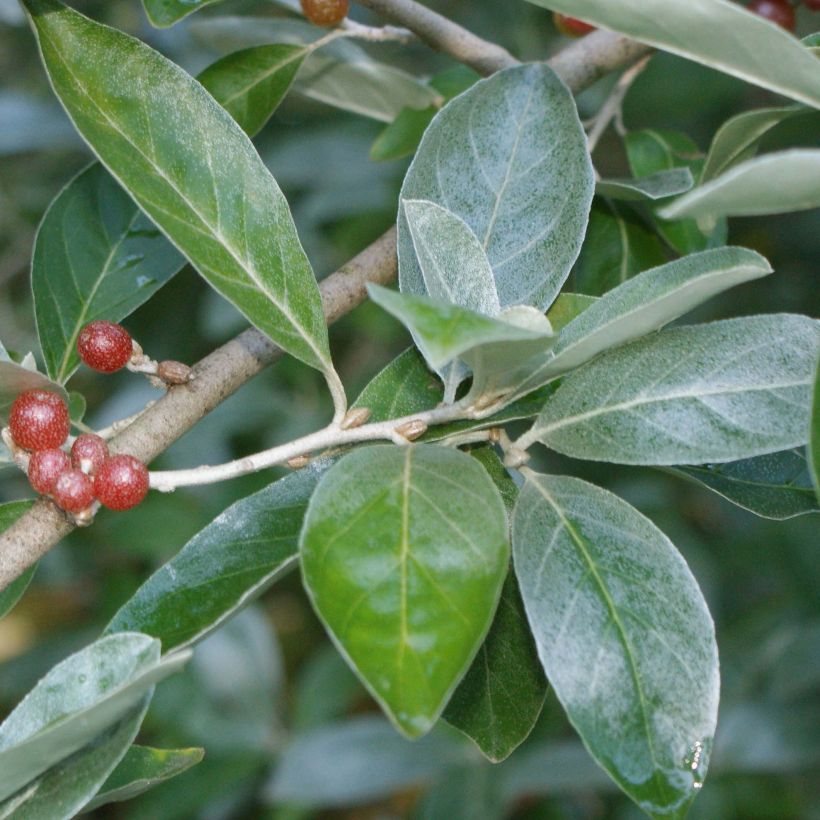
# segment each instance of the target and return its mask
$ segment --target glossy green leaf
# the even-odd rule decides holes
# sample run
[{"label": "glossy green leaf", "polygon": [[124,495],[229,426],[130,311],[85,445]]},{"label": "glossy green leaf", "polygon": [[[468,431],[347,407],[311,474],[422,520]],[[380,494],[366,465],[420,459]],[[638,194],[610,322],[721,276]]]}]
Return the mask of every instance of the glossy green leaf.
[{"label": "glossy green leaf", "polygon": [[10,408],[14,401],[20,393],[33,389],[40,389],[58,393],[68,404],[68,395],[64,388],[41,373],[9,360],[8,361],[0,360],[0,422],[4,425],[7,421]]},{"label": "glossy green leaf", "polygon": [[642,273],[608,292],[562,330],[550,356],[522,385],[517,392],[524,393],[588,361],[604,351],[641,337],[660,328],[716,295],[736,285],[768,275],[773,271],[767,260],[755,252],[744,248],[727,247],[690,255]]},{"label": "glossy green leaf", "polygon": [[[484,247],[493,270],[501,305],[529,304],[544,309],[554,300],[579,252],[584,235],[594,184],[593,173],[584,135],[571,94],[546,64],[532,64],[502,71],[478,83],[444,107],[427,129],[401,189],[402,200],[423,199],[435,202],[453,212],[469,226]],[[426,293],[405,215],[399,212],[399,278],[402,291],[418,294]]]},{"label": "glossy green leaf", "polygon": [[628,464],[669,465],[734,461],[803,445],[807,436],[811,385],[820,339],[820,322],[799,315],[777,314],[726,320],[710,324],[669,329],[608,352],[567,376],[525,438],[529,442],[539,440],[554,450],[574,457]]},{"label": "glossy green leaf", "polygon": [[188,658],[188,653],[176,653],[160,660],[160,642],[139,633],[126,633],[102,638],[54,667],[0,725],[0,799],[5,799],[52,766],[85,746],[136,706],[156,683],[179,669]]},{"label": "glossy green leaf", "polygon": [[596,297],[570,292],[560,294],[549,310],[546,315],[555,333],[560,332],[568,324],[576,318],[585,310],[597,301]]},{"label": "glossy green leaf", "polygon": [[683,818],[707,771],[717,716],[719,685],[718,658],[711,616],[694,577],[670,541],[643,515],[615,495],[575,478],[539,475],[528,471],[513,518],[514,562],[525,607],[547,677],[570,720],[594,758],[632,799],[652,817]]},{"label": "glossy green leaf", "polygon": [[599,296],[644,270],[663,264],[668,258],[663,242],[633,209],[610,201],[598,199],[594,202],[590,215],[590,221],[584,245],[574,269],[571,281],[573,289],[592,296]]},{"label": "glossy green leaf", "polygon": [[117,766],[105,781],[96,796],[83,809],[87,812],[109,803],[128,800],[180,774],[200,762],[205,754],[203,748],[170,749],[158,749],[144,746],[132,745]]},{"label": "glossy green leaf", "polygon": [[111,173],[199,271],[217,289],[284,350],[327,374],[332,372],[326,328],[319,292],[309,263],[301,247],[286,200],[250,142],[236,123],[195,80],[167,59],[138,40],[94,22],[52,0],[27,0],[26,4],[52,85],[75,125]]},{"label": "glossy green leaf", "polygon": [[[505,759],[527,738],[540,714],[547,691],[546,681],[539,662],[514,573],[510,571],[507,576],[493,623],[473,663],[456,690],[443,714],[445,720],[471,738],[490,761],[499,762]],[[470,454],[483,465],[500,491],[507,510],[511,514],[519,491],[491,447],[473,449]]]},{"label": "glossy green leaf", "polygon": [[[311,99],[385,123],[391,123],[405,107],[422,109],[435,104],[439,97],[438,92],[407,72],[374,59],[364,50],[347,38],[327,44],[312,52],[301,68],[293,84],[293,90]],[[219,51],[232,51],[273,44],[309,46],[325,35],[323,31],[302,21],[265,17],[233,17],[227,16],[192,22],[188,28],[197,38]]]},{"label": "glossy green leaf", "polygon": [[694,181],[691,171],[686,167],[663,170],[640,179],[604,179],[596,182],[596,194],[601,196],[628,201],[656,200],[683,193],[692,188]]},{"label": "glossy green leaf", "polygon": [[168,27],[194,12],[220,0],[143,0],[143,6],[152,25],[162,28]]},{"label": "glossy green leaf", "polygon": [[685,476],[715,492],[730,502],[762,517],[781,520],[820,510],[812,486],[807,459],[803,449],[794,449],[723,464],[675,467],[672,472]]},{"label": "glossy green leaf", "polygon": [[[0,591],[0,618],[4,617],[16,604],[25,592],[31,581],[38,565],[34,564],[4,589]],[[0,532],[4,531],[18,519],[32,506],[33,501],[16,501],[0,504]]]},{"label": "glossy green leaf", "polygon": [[190,540],[175,557],[154,573],[120,609],[106,628],[107,633],[137,630],[161,639],[165,651],[198,642],[295,566],[299,532],[308,501],[320,478],[330,464],[325,461],[313,461],[309,466],[278,481],[259,491],[236,502]]},{"label": "glossy green leaf", "polygon": [[680,55],[762,87],[816,107],[820,107],[820,65],[800,42],[782,28],[728,0],[691,0],[685,3],[670,3],[666,0],[620,0],[616,3],[606,0],[529,0],[535,4],[574,16],[601,27],[616,31],[669,52]]},{"label": "glossy green leaf", "polygon": [[794,149],[770,154],[741,163],[703,185],[698,187],[661,209],[660,215],[668,219],[676,219],[684,217],[715,218],[726,216],[748,216],[784,213],[820,207],[820,150],[804,149]]},{"label": "glossy green leaf", "polygon": [[50,205],[38,229],[32,264],[32,284],[38,333],[47,371],[56,382],[64,383],[81,363],[76,350],[77,336],[84,325],[97,319],[119,322],[146,301],[180,269],[185,261],[100,164],[94,163],[69,182]]},{"label": "glossy green leaf", "polygon": [[399,159],[413,154],[420,143],[424,133],[438,111],[437,106],[429,106],[422,109],[411,108],[407,107],[402,109],[397,116],[377,137],[370,149],[370,158],[375,161],[387,161]]},{"label": "glossy green leaf", "polygon": [[290,802],[313,807],[334,807],[355,806],[380,799],[413,786],[436,780],[451,766],[469,762],[473,755],[470,748],[441,733],[436,733],[412,743],[400,736],[388,722],[376,716],[356,716],[348,721],[323,726],[296,738],[282,755],[264,792],[266,799],[275,804]]},{"label": "glossy green leaf", "polygon": [[231,115],[249,136],[253,136],[259,132],[287,94],[300,67],[311,50],[308,46],[273,44],[245,49],[229,54],[208,67],[199,75],[198,80]]},{"label": "glossy green leaf", "polygon": [[812,402],[812,408],[809,425],[809,438],[807,454],[811,474],[818,500],[820,500],[820,362],[819,360],[814,378]]},{"label": "glossy green leaf", "polygon": [[17,820],[51,820],[74,817],[95,794],[126,753],[138,732],[151,699],[150,690],[125,716],[108,728],[104,729],[89,744],[50,768],[40,777],[25,786],[21,791],[0,803],[0,816],[13,818]]},{"label": "glossy green leaf", "polygon": [[735,164],[750,158],[755,154],[760,141],[768,132],[786,119],[806,111],[803,107],[790,106],[758,109],[741,113],[727,120],[716,133],[709,150],[701,176],[701,183],[708,181],[726,171]]},{"label": "glossy green leaf", "polygon": [[399,448],[385,444],[356,450],[342,458],[323,478],[309,505],[300,543],[304,583],[314,607],[345,657],[397,727],[406,735],[415,738],[430,730],[478,650],[492,620],[505,575],[508,557],[506,513],[498,491],[484,469],[473,459],[459,451],[427,444]]},{"label": "glossy green leaf", "polygon": [[452,212],[432,202],[424,200],[402,200],[402,205],[425,286],[425,291],[432,299],[456,305],[493,317],[501,311],[492,269],[482,244],[467,224]]}]

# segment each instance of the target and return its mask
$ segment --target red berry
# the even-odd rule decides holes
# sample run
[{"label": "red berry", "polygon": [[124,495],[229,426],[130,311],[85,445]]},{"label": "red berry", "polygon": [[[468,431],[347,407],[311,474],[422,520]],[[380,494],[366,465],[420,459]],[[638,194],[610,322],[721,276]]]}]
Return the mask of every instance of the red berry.
[{"label": "red berry", "polygon": [[554,22],[559,32],[568,37],[581,37],[595,30],[595,27],[584,22],[576,18],[554,12],[553,15]]},{"label": "red berry", "polygon": [[796,27],[796,19],[794,10],[788,0],[753,0],[747,7],[749,11],[762,17],[765,19],[778,25],[790,32],[794,32]]},{"label": "red berry", "polygon": [[59,477],[71,468],[71,463],[69,457],[63,450],[54,448],[53,449],[39,450],[33,453],[30,458],[28,468],[28,477],[31,486],[38,494],[47,495],[52,492]]},{"label": "red berry", "polygon": [[58,448],[64,443],[68,436],[70,428],[69,412],[65,401],[56,393],[39,389],[32,389],[22,393],[17,397],[12,405],[9,416],[9,427],[13,440],[19,447],[29,450],[42,450]]},{"label": "red berry", "polygon": [[300,0],[303,12],[308,20],[315,25],[326,27],[338,25],[347,15],[349,10],[349,0]]},{"label": "red berry", "polygon": [[108,447],[104,439],[94,434],[81,434],[74,442],[71,449],[71,462],[74,467],[82,470],[88,474],[94,475],[109,456]]},{"label": "red berry", "polygon": [[114,455],[107,459],[98,471],[94,480],[95,493],[101,504],[110,509],[120,511],[129,509],[137,505],[144,499],[149,487],[149,476],[146,466],[132,455]]},{"label": "red berry", "polygon": [[65,511],[73,513],[79,513],[91,505],[94,499],[94,485],[92,479],[80,470],[76,469],[70,469],[61,474],[53,487],[53,497],[58,506]]},{"label": "red berry", "polygon": [[88,324],[81,330],[77,340],[77,349],[81,358],[89,367],[100,372],[109,373],[115,372],[125,366],[131,358],[133,351],[133,343],[129,333],[120,325],[99,319]]}]

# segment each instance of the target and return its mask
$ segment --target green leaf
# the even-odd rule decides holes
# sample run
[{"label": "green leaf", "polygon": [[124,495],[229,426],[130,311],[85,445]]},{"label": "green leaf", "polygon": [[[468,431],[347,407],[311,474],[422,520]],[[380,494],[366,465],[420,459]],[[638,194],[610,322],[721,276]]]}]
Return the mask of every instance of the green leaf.
[{"label": "green leaf", "polygon": [[218,0],[143,0],[143,5],[150,22],[153,26],[161,28],[169,27],[190,14],[204,7],[220,1]]},{"label": "green leaf", "polygon": [[68,406],[70,418],[72,423],[82,422],[87,409],[87,403],[84,395],[75,391],[70,391]]},{"label": "green leaf", "polygon": [[560,294],[547,313],[546,316],[555,332],[560,332],[568,324],[576,318],[585,310],[597,301],[596,297],[575,293],[565,292]]},{"label": "green leaf", "polygon": [[58,393],[68,404],[68,395],[64,388],[44,375],[21,364],[8,360],[0,360],[0,423],[5,424],[8,419],[8,414],[11,406],[19,394],[25,391],[33,389],[40,389]]},{"label": "green leaf", "polygon": [[245,49],[229,54],[208,67],[199,75],[198,80],[231,115],[249,136],[253,136],[259,132],[287,94],[300,67],[311,50],[308,46],[273,44]]},{"label": "green leaf", "polygon": [[138,732],[151,699],[150,690],[123,718],[110,727],[105,729],[86,746],[55,765],[39,778],[28,784],[18,793],[0,803],[0,816],[29,820],[51,820],[74,817],[95,794],[126,753]]},{"label": "green leaf", "polygon": [[[507,576],[493,623],[473,663],[456,690],[443,714],[443,719],[472,739],[491,762],[499,762],[507,758],[530,734],[541,711],[547,691],[546,681],[538,659],[534,641],[528,625],[515,575],[511,570]],[[507,511],[511,513],[517,499],[518,489],[491,448],[483,446],[470,452],[486,469],[502,495]]]},{"label": "green leaf", "polygon": [[670,3],[666,0],[620,0],[616,3],[606,0],[529,0],[535,4],[577,17],[595,25],[621,33],[669,52],[676,54],[815,107],[820,107],[820,65],[802,44],[785,30],[736,4],[722,0],[695,0],[685,3]]},{"label": "green leaf", "polygon": [[130,799],[180,774],[200,762],[204,756],[204,748],[159,749],[136,745],[132,745],[119,763],[106,780],[95,797],[84,808],[85,813],[103,805]]},{"label": "green leaf", "polygon": [[96,23],[52,0],[25,0],[48,73],[56,93],[81,134],[118,181],[209,282],[244,313],[246,317],[287,352],[327,374],[333,373],[319,292],[310,265],[302,249],[284,196],[243,131],[200,85],[177,66],[140,41]]},{"label": "green leaf", "polygon": [[498,771],[488,766],[467,765],[463,767],[448,770],[445,776],[438,782],[420,799],[412,816],[412,820],[440,820],[444,818],[451,820],[502,820],[509,816],[509,807],[505,805],[499,786],[500,777]]},{"label": "green leaf", "polygon": [[[593,173],[585,138],[571,94],[556,75],[543,63],[507,69],[479,82],[444,107],[433,120],[406,175],[401,194],[402,200],[426,199],[447,208],[463,220],[477,236],[491,261],[501,305],[529,304],[544,309],[554,300],[579,252],[584,235],[594,184]],[[425,294],[424,282],[404,213],[399,212],[399,276],[402,291]]]},{"label": "green leaf", "polygon": [[176,671],[188,660],[189,653],[179,653],[160,659],[160,643],[136,632],[102,638],[54,667],[10,714],[0,726],[0,799],[5,799],[55,764],[81,749],[139,704],[154,684]]},{"label": "green leaf", "polygon": [[175,557],[154,573],[120,609],[106,628],[106,633],[141,631],[161,640],[165,651],[198,642],[260,594],[295,565],[299,532],[308,502],[320,478],[330,465],[327,461],[315,460],[307,467],[267,486],[261,490],[236,502],[190,540]]},{"label": "green leaf", "polygon": [[813,490],[806,456],[802,450],[793,449],[723,464],[678,467],[671,469],[673,473],[680,474],[713,491],[732,503],[765,518],[781,520],[820,510]]},{"label": "green leaf", "polygon": [[573,287],[585,294],[599,296],[643,270],[663,264],[668,259],[664,245],[660,239],[632,209],[606,200],[597,199],[591,210],[589,226],[583,248],[574,269],[572,281]]},{"label": "green leaf", "polygon": [[[38,564],[34,564],[4,589],[0,591],[0,618],[4,617],[16,604],[26,591],[36,570]],[[0,533],[4,531],[23,515],[32,506],[33,501],[16,501],[0,504]]]},{"label": "green leaf", "polygon": [[413,743],[398,735],[388,722],[376,716],[367,715],[356,717],[344,722],[323,726],[297,737],[282,755],[264,792],[267,801],[276,804],[290,802],[313,807],[335,807],[356,806],[383,798],[417,785],[437,780],[450,766],[467,763],[472,757],[472,750],[444,734],[436,733]]},{"label": "green leaf", "polygon": [[820,500],[820,362],[819,360],[814,378],[812,402],[812,409],[810,419],[808,453],[808,461],[818,500]]},{"label": "green leaf", "polygon": [[686,167],[663,170],[639,179],[604,179],[596,182],[596,195],[627,201],[657,200],[685,192],[692,188],[694,181],[691,171]]},{"label": "green leaf", "polygon": [[712,297],[736,285],[768,275],[773,271],[767,260],[755,252],[744,248],[726,247],[690,255],[642,273],[608,292],[562,330],[550,355],[518,389],[518,393],[525,393],[588,361],[604,351],[641,337],[662,327]]},{"label": "green leaf", "polygon": [[820,150],[804,149],[792,149],[749,160],[733,167],[721,175],[698,187],[661,209],[660,216],[669,219],[691,217],[712,219],[725,216],[751,216],[792,212],[820,206]]},{"label": "green leaf", "polygon": [[501,310],[492,269],[483,247],[471,229],[464,221],[447,209],[427,200],[402,200],[402,205],[425,286],[425,291],[432,299],[456,305],[478,313],[495,317]]},{"label": "green leaf", "polygon": [[98,163],[93,163],[70,181],[49,206],[37,232],[32,263],[32,285],[38,333],[47,371],[56,382],[64,383],[78,367],[80,360],[76,348],[77,336],[84,325],[97,319],[119,322],[147,300],[181,268],[185,260],[138,208],[127,194]]},{"label": "green leaf", "polygon": [[364,691],[359,681],[350,669],[345,661],[332,645],[326,643],[306,661],[299,671],[296,682],[290,720],[291,728],[298,733],[323,725],[343,716],[359,701],[363,700]]},{"label": "green leaf", "polygon": [[717,717],[719,683],[718,660],[712,620],[694,577],[670,541],[647,518],[613,494],[575,478],[539,475],[528,471],[513,517],[514,560],[524,604],[549,682],[590,753],[628,795],[652,817],[682,818],[706,774]]},{"label": "green leaf", "polygon": [[760,141],[766,133],[785,120],[806,111],[802,106],[790,106],[758,109],[741,113],[727,120],[715,134],[702,171],[700,182],[704,183],[720,175],[739,162],[749,159],[755,154]]},{"label": "green leaf", "polygon": [[372,161],[386,161],[399,159],[413,154],[420,143],[424,133],[438,111],[437,106],[429,106],[422,109],[411,108],[407,107],[403,108],[392,122],[386,126],[373,143],[369,154]]},{"label": "green leaf", "polygon": [[[396,67],[375,60],[365,51],[347,38],[327,44],[312,52],[301,68],[293,84],[294,91],[314,100],[381,122],[391,123],[405,107],[422,109],[437,103],[440,94],[416,77]],[[197,38],[219,51],[244,49],[256,46],[267,46],[272,43],[305,46],[312,45],[326,33],[302,21],[257,17],[233,17],[227,16],[193,22],[188,28]]]},{"label": "green leaf", "polygon": [[334,640],[371,693],[401,732],[415,738],[430,730],[477,651],[492,621],[509,558],[506,516],[500,494],[483,468],[462,452],[427,444],[398,448],[386,444],[359,449],[343,457],[324,477],[310,502],[300,542],[304,583],[315,609]]},{"label": "green leaf", "polygon": [[573,457],[627,464],[668,465],[734,461],[806,444],[811,385],[820,337],[820,323],[802,315],[776,314],[727,320],[704,325],[673,328],[610,351],[565,377],[530,432],[522,438],[530,443],[537,439],[556,451]]}]

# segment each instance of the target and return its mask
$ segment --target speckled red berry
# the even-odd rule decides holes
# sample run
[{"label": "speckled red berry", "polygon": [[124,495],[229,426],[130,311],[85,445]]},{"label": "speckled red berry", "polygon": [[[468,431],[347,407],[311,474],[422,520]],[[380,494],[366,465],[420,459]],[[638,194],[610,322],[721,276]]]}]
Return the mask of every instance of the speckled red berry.
[{"label": "speckled red berry", "polygon": [[748,10],[780,26],[790,32],[794,32],[796,27],[796,19],[795,12],[788,0],[753,0],[747,7]]},{"label": "speckled red berry", "polygon": [[66,403],[59,394],[46,390],[34,389],[23,392],[17,397],[12,405],[9,416],[9,428],[13,439],[17,446],[27,450],[42,450],[58,448],[64,443],[68,436],[70,428],[69,412]]},{"label": "speckled red berry", "polygon": [[53,448],[44,450],[39,450],[31,454],[28,467],[28,476],[31,487],[38,493],[44,495],[51,494],[59,477],[71,468],[69,455],[60,449]]},{"label": "speckled red berry", "polygon": [[100,503],[110,509],[120,511],[129,509],[137,505],[144,499],[149,487],[149,476],[146,466],[133,456],[121,454],[112,456],[106,460],[98,471],[94,480],[95,494]]},{"label": "speckled red berry", "polygon": [[346,17],[349,11],[349,0],[300,0],[303,12],[308,20],[315,25],[326,27],[338,25]]},{"label": "speckled red berry", "polygon": [[120,325],[99,319],[88,324],[81,330],[77,340],[77,350],[84,363],[93,369],[105,373],[112,373],[124,367],[131,358],[133,350],[133,343],[129,333]]},{"label": "speckled red berry", "polygon": [[94,484],[91,478],[78,469],[70,469],[61,474],[55,483],[52,494],[54,500],[59,507],[67,512],[78,513],[84,510],[91,505],[94,499]]},{"label": "speckled red berry", "polygon": [[71,449],[71,462],[74,467],[82,470],[88,474],[93,475],[98,471],[109,455],[108,446],[104,439],[94,434],[81,434],[74,442]]},{"label": "speckled red berry", "polygon": [[553,17],[557,29],[564,35],[570,37],[581,37],[595,30],[595,27],[576,18],[554,12]]}]

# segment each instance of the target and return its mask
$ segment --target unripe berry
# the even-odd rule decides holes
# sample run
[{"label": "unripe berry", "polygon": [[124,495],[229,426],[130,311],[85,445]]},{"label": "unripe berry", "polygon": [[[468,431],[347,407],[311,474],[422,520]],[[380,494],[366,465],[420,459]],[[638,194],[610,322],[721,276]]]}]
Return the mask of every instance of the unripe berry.
[{"label": "unripe berry", "polygon": [[16,445],[27,450],[42,450],[59,448],[69,436],[70,424],[68,407],[60,395],[49,390],[33,389],[22,393],[17,397],[12,405],[9,416],[9,430]]},{"label": "unripe berry", "polygon": [[308,20],[315,25],[327,27],[338,25],[347,15],[349,10],[349,0],[300,0],[303,12]]},{"label": "unripe berry", "polygon": [[581,37],[595,30],[595,27],[576,18],[554,12],[553,17],[554,23],[559,32],[568,37]]},{"label": "unripe berry", "polygon": [[71,462],[74,467],[82,470],[88,474],[93,475],[98,471],[109,455],[108,447],[104,439],[94,434],[81,434],[74,442],[71,449]]},{"label": "unripe berry", "polygon": [[747,7],[748,10],[780,26],[790,32],[794,32],[796,27],[796,19],[795,12],[788,0],[753,0]]},{"label": "unripe berry", "polygon": [[43,495],[51,494],[59,477],[71,468],[71,463],[68,455],[61,449],[53,448],[34,452],[29,459],[28,472],[29,483],[36,492]]},{"label": "unripe berry", "polygon": [[130,361],[133,351],[133,343],[129,333],[120,325],[102,320],[97,320],[86,325],[81,331],[77,340],[77,350],[84,363],[93,369],[105,373],[112,373],[124,367]]},{"label": "unripe berry", "polygon": [[91,505],[94,499],[94,485],[91,478],[78,469],[70,469],[60,475],[53,488],[53,499],[61,509],[71,513],[79,513]]},{"label": "unripe berry", "polygon": [[149,487],[149,478],[148,471],[144,464],[131,455],[120,454],[108,458],[97,472],[94,481],[95,494],[101,504],[110,509],[120,511],[129,509],[137,505],[144,499]]}]

